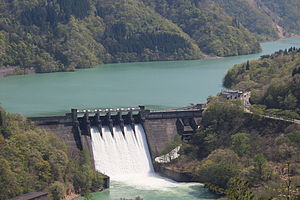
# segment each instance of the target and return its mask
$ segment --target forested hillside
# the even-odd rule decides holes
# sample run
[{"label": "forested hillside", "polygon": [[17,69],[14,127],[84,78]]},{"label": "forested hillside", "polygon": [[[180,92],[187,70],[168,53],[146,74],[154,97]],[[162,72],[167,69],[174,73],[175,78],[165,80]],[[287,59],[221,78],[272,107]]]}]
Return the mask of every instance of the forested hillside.
[{"label": "forested hillside", "polygon": [[300,20],[300,0],[235,0],[214,0],[214,2],[224,9],[226,13],[245,26],[250,32],[255,33],[258,39],[262,40],[266,40],[275,39],[279,37],[286,36],[290,36],[296,34],[300,35],[300,30],[299,26]]},{"label": "forested hillside", "polygon": [[75,193],[84,195],[90,192],[103,188],[103,175],[93,170],[89,154],[84,150],[80,158],[76,158],[68,156],[66,147],[57,135],[38,129],[26,118],[19,115],[6,113],[0,106],[0,199],[8,199],[24,193],[39,191],[49,192],[49,199],[59,200],[66,195],[71,193]]},{"label": "forested hillside", "polygon": [[280,110],[288,110],[284,112],[294,118],[299,118],[300,112],[300,49],[292,48],[286,50],[282,50],[270,55],[266,55],[255,61],[252,61],[234,66],[227,74],[224,79],[224,87],[251,91],[251,103],[263,105],[266,107],[256,107],[256,109],[260,109],[260,111],[264,111],[266,109],[272,109],[272,112],[280,112]]},{"label": "forested hillside", "polygon": [[145,0],[144,3],[154,8],[159,13],[166,18],[177,24],[185,32],[190,35],[191,38],[195,40],[200,49],[206,53],[213,55],[222,56],[246,54],[257,52],[260,48],[255,37],[237,21],[228,15],[217,5],[213,1],[203,0],[199,1],[189,0],[176,0],[172,1],[162,0],[155,0],[149,1]]},{"label": "forested hillside", "polygon": [[0,8],[0,66],[13,66],[22,69],[33,69],[37,72],[70,71],[79,68],[91,67],[103,63],[139,61],[189,59],[198,59],[202,57],[201,51],[207,54],[224,56],[253,53],[261,50],[254,36],[225,13],[216,5],[211,2],[201,1],[195,3],[187,1],[168,3],[166,12],[160,12],[154,0],[152,6],[145,5],[141,0],[132,0],[128,1],[122,0],[107,1],[101,0],[79,0],[75,1],[69,0],[48,0],[26,1],[16,0],[12,1],[2,0]]},{"label": "forested hillside", "polygon": [[277,23],[289,32],[291,33],[300,34],[300,0],[261,0],[261,3],[267,7],[271,12],[269,12],[271,16],[274,13],[278,16]]},{"label": "forested hillside", "polygon": [[21,71],[25,69],[37,72],[70,71],[79,68],[91,67],[103,63],[166,60],[199,59],[205,54],[216,56],[227,56],[254,53],[260,51],[258,40],[265,40],[274,39],[288,33],[299,33],[299,10],[300,0],[277,1],[260,0],[256,1],[248,0],[176,0],[172,1],[164,0],[114,0],[110,1],[98,0],[35,0],[24,1],[18,0],[1,0],[0,5],[0,67],[7,66],[13,66]]},{"label": "forested hillside", "polygon": [[252,1],[246,0],[215,0],[214,2],[216,3],[225,10],[225,12],[232,16],[234,19],[242,24],[251,32],[256,34],[259,39],[264,40],[268,40],[273,39],[278,37],[276,27],[272,20],[272,18],[266,13],[263,10],[259,9],[258,5],[257,4],[253,4]]},{"label": "forested hillside", "polygon": [[166,168],[170,170],[187,174],[195,181],[203,183],[211,190],[221,194],[222,200],[254,200],[277,199],[289,199],[298,200],[300,196],[300,192],[299,188],[300,184],[300,126],[292,123],[264,118],[255,114],[244,113],[244,108],[240,100],[230,101],[222,97],[214,97],[209,99],[208,105],[203,115],[198,132],[192,137],[190,142],[186,143],[182,143],[180,139],[169,143],[169,150],[181,145],[180,157],[170,163],[164,164],[157,164],[157,168]]}]

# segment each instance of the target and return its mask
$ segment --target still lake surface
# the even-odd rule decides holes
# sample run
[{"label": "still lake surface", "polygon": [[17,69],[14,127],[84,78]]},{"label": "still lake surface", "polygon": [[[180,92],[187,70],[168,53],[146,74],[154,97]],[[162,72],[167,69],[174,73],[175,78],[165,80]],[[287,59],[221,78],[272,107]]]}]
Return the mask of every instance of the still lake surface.
[{"label": "still lake surface", "polygon": [[78,70],[75,72],[62,72],[56,73],[24,75],[4,78],[0,79],[0,105],[10,112],[22,114],[26,116],[46,116],[63,114],[70,111],[71,108],[85,109],[104,108],[133,107],[146,104],[147,108],[156,110],[184,106],[193,103],[198,103],[205,102],[208,96],[215,95],[222,89],[222,80],[228,69],[230,69],[233,65],[250,60],[256,59],[263,55],[272,53],[280,49],[284,49],[293,46],[300,48],[300,38],[289,38],[277,41],[262,43],[262,52],[258,54],[222,58],[222,59],[181,61],[148,62],[142,63],[107,64],[101,65],[95,68]]}]

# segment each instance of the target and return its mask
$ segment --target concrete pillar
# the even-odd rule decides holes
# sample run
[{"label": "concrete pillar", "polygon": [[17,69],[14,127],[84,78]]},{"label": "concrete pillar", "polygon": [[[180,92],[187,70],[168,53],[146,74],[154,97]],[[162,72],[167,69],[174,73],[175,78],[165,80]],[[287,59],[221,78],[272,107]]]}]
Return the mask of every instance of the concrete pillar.
[{"label": "concrete pillar", "polygon": [[120,112],[118,112],[117,117],[117,122],[119,125],[123,135],[125,138],[124,125],[124,119],[122,117],[122,113]]},{"label": "concrete pillar", "polygon": [[140,110],[138,114],[139,118],[141,124],[142,123],[146,120],[145,110],[141,110],[141,112]]},{"label": "concrete pillar", "polygon": [[91,129],[89,117],[89,113],[87,111],[84,115],[84,123],[87,135],[90,136],[91,136],[90,127]]},{"label": "concrete pillar", "polygon": [[130,125],[134,132],[135,134],[135,120],[134,120],[132,111],[129,111],[126,117]]},{"label": "concrete pillar", "polygon": [[110,131],[112,135],[113,136],[114,136],[113,127],[113,120],[111,118],[111,112],[107,112],[106,116],[104,117],[106,117],[106,121],[107,121]]},{"label": "concrete pillar", "polygon": [[100,117],[100,113],[101,112],[97,111],[95,117],[95,119],[96,125],[100,133],[101,137],[103,136],[102,133],[102,122]]},{"label": "concrete pillar", "polygon": [[71,115],[73,123],[77,121],[78,123],[77,110],[78,109],[71,109]]}]

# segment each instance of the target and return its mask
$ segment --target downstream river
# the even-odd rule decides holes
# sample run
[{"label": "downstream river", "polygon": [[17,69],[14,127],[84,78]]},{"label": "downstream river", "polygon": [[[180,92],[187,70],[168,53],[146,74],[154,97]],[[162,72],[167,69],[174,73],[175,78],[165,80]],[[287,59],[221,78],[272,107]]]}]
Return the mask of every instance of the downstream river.
[{"label": "downstream river", "polygon": [[95,68],[78,70],[75,72],[65,72],[42,74],[35,74],[9,77],[0,79],[0,105],[10,112],[22,114],[26,116],[44,116],[62,114],[69,112],[71,108],[86,109],[102,108],[133,107],[140,105],[145,105],[150,109],[156,110],[184,106],[193,103],[198,103],[205,102],[208,96],[215,95],[222,89],[222,80],[227,71],[235,64],[259,58],[261,55],[270,54],[280,49],[284,49],[293,46],[300,47],[300,38],[289,38],[277,41],[262,43],[262,47],[263,51],[259,54],[255,54],[243,56],[228,57],[220,59],[181,61],[148,62],[142,63],[109,64],[101,65]]}]

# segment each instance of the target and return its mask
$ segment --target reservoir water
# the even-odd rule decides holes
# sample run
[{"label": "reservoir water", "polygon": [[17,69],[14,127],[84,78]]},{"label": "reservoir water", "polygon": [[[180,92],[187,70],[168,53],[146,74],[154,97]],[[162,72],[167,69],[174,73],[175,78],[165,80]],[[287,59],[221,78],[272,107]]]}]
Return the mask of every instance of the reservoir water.
[{"label": "reservoir water", "polygon": [[220,59],[181,61],[153,62],[138,63],[110,64],[101,65],[95,68],[78,70],[75,72],[66,72],[43,74],[37,74],[9,77],[0,79],[0,105],[10,112],[20,113],[27,116],[44,116],[62,114],[69,112],[71,108],[86,109],[101,108],[130,107],[140,105],[145,105],[151,109],[162,109],[183,106],[193,103],[205,102],[209,95],[214,95],[222,89],[222,80],[228,69],[235,64],[259,58],[259,56],[272,53],[280,49],[284,49],[293,46],[300,47],[300,38],[289,38],[277,41],[262,43],[262,52],[258,54],[230,57]]}]

